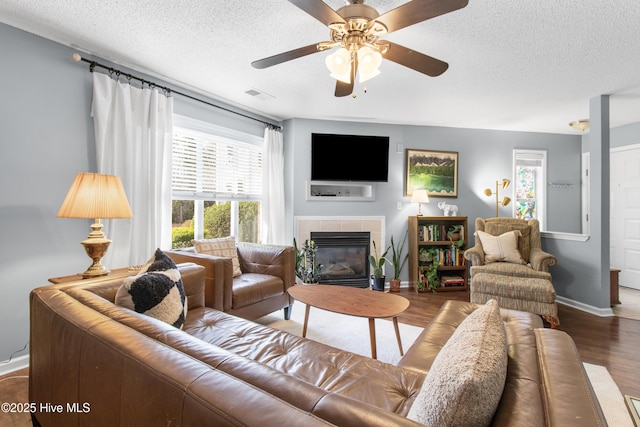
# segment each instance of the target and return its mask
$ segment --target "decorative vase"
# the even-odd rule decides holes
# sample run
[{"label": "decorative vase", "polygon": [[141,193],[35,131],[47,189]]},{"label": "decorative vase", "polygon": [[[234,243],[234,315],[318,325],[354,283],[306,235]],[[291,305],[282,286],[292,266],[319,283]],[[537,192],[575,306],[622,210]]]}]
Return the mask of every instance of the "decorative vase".
[{"label": "decorative vase", "polygon": [[371,281],[371,286],[373,290],[380,291],[384,291],[385,276],[379,277],[370,276]]},{"label": "decorative vase", "polygon": [[389,283],[390,285],[390,292],[399,292],[400,288],[400,280],[398,279],[390,279]]}]

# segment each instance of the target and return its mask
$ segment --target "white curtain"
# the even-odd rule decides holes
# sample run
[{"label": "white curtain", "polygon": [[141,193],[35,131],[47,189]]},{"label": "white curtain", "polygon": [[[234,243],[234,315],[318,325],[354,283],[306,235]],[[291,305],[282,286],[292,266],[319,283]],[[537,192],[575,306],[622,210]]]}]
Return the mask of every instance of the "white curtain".
[{"label": "white curtain", "polygon": [[265,128],[264,139],[262,193],[262,243],[268,244],[285,245],[285,206],[284,183],[284,145],[282,132],[268,126]]},{"label": "white curtain", "polygon": [[93,96],[92,115],[94,119],[98,172],[120,176],[133,212],[133,219],[104,220],[105,233],[113,242],[102,262],[109,268],[144,264],[158,247],[166,249],[171,248],[171,156],[173,108],[173,99],[155,89],[133,87],[127,82],[119,82],[105,74],[93,72]]}]

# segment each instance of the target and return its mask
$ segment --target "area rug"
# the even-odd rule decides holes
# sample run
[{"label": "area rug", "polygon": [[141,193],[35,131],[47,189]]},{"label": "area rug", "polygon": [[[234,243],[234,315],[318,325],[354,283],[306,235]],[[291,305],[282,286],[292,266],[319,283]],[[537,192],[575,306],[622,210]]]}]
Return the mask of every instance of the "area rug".
[{"label": "area rug", "polygon": [[624,398],[618,387],[606,368],[607,367],[585,363],[583,363],[588,376],[599,402],[609,426],[624,427],[634,427],[634,424],[627,409]]},{"label": "area rug", "polygon": [[[312,307],[310,311],[307,333],[307,338],[344,350],[370,357],[371,353],[368,319],[339,314]],[[395,365],[401,358],[398,347],[392,321],[384,319],[375,319],[377,350],[377,359]],[[304,320],[305,305],[296,301],[290,320],[284,321],[282,311],[276,312],[256,320],[257,322],[301,337]],[[404,351],[406,351],[416,339],[423,329],[418,327],[399,323],[400,335]]]},{"label": "area rug", "polygon": [[628,319],[636,320],[640,320],[640,291],[622,286],[619,289],[619,298],[622,304],[613,305],[612,310],[615,316]]}]

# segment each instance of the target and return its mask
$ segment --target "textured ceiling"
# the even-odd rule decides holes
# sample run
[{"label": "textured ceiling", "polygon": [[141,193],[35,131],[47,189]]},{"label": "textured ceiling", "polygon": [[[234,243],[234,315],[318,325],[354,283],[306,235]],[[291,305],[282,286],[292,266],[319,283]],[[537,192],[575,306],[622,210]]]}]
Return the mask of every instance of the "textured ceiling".
[{"label": "textured ceiling", "polygon": [[[0,21],[137,70],[278,120],[295,117],[340,120],[377,121],[391,123],[576,134],[566,123],[588,117],[588,98],[603,94],[611,95],[611,127],[640,121],[640,3],[636,0],[542,0],[538,1],[470,0],[466,8],[396,31],[385,38],[450,63],[447,71],[435,79],[388,61],[383,61],[381,75],[367,82],[367,94],[359,86],[357,98],[334,98],[335,83],[324,66],[325,51],[262,70],[253,69],[251,61],[329,39],[326,27],[286,0],[104,0],[97,2],[82,0],[0,0]],[[367,0],[381,14],[406,2],[406,0]],[[274,98],[252,97],[244,92],[253,88]],[[346,4],[343,0],[324,0],[334,10]]]}]

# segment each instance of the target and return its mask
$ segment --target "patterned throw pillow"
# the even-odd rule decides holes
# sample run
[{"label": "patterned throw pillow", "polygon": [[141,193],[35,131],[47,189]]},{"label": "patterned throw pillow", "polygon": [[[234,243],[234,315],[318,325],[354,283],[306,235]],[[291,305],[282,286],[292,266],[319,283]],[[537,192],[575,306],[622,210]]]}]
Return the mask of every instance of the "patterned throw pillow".
[{"label": "patterned throw pillow", "polygon": [[239,277],[242,273],[236,247],[235,236],[228,236],[230,237],[212,239],[196,240],[192,241],[196,252],[199,253],[230,258],[232,259],[233,271],[233,277]]},{"label": "patterned throw pillow", "polygon": [[523,260],[518,248],[518,238],[521,234],[520,230],[509,231],[498,236],[494,236],[479,230],[476,232],[476,236],[480,239],[485,255],[485,262],[506,262],[518,264],[523,264],[527,263]]},{"label": "patterned throw pillow", "polygon": [[126,278],[117,292],[115,302],[116,304],[163,321],[181,329],[187,313],[187,300],[180,273],[172,259],[158,248],[155,253],[143,267],[138,275]]},{"label": "patterned throw pillow", "polygon": [[437,355],[407,416],[408,418],[426,425],[459,427],[470,426],[489,426],[499,404],[505,385],[508,361],[506,331],[497,302],[490,299],[486,304],[471,313],[458,327]]}]

